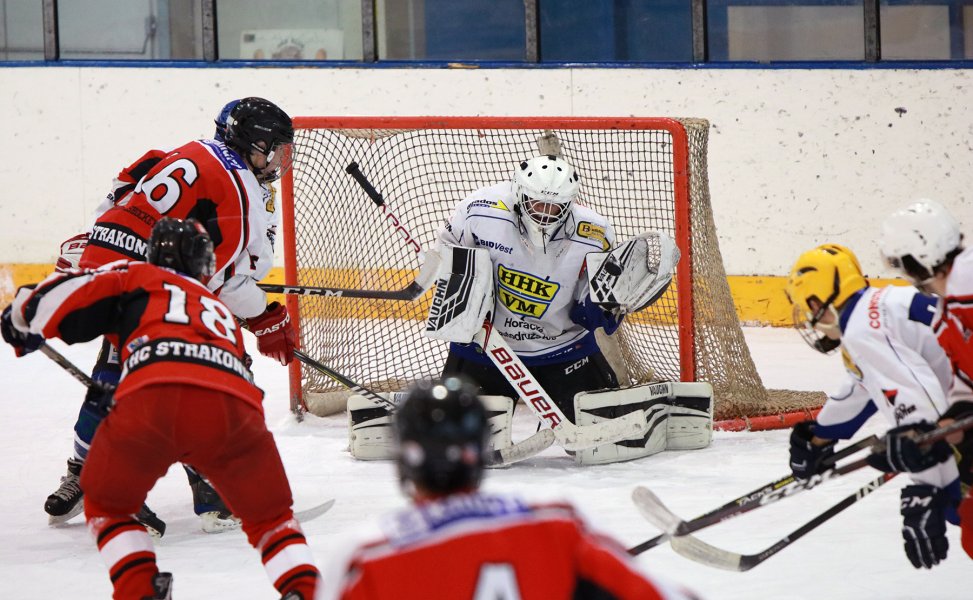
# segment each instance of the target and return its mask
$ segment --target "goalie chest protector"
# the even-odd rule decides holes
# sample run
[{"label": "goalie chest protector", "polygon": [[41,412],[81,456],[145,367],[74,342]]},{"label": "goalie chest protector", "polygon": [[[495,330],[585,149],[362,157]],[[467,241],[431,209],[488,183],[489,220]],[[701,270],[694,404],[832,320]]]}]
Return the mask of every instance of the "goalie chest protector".
[{"label": "goalie chest protector", "polygon": [[512,349],[523,357],[541,356],[564,348],[582,339],[589,332],[569,319],[570,309],[586,292],[587,281],[580,276],[587,253],[605,251],[614,240],[614,232],[604,217],[576,203],[572,204],[572,213],[546,249],[535,247],[521,235],[511,184],[507,182],[479,190],[459,204],[448,225],[441,234],[441,239],[450,244],[489,249],[494,268],[496,296],[495,330],[499,331]]}]

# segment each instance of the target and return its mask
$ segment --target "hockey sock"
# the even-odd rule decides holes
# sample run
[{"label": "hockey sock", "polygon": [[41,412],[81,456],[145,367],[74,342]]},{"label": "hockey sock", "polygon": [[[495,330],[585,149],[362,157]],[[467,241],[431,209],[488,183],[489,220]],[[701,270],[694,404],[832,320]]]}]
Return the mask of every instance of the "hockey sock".
[{"label": "hockey sock", "polygon": [[114,590],[113,596],[114,600],[125,599],[140,600],[154,595],[153,579],[159,572],[156,563],[156,557],[151,539],[145,528],[130,516],[117,518],[109,517],[95,517],[88,521],[89,530],[95,538],[100,553],[108,569]]},{"label": "hockey sock", "polygon": [[314,560],[298,523],[295,519],[291,518],[264,534],[256,547],[259,552],[269,579],[283,597],[292,592],[298,592],[305,598],[313,598],[320,573],[314,565]]}]

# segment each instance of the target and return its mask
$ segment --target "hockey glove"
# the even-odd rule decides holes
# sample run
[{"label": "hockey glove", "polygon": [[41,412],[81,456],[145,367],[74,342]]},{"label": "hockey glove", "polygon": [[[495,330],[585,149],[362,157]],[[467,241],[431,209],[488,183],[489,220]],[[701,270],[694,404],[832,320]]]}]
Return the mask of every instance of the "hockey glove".
[{"label": "hockey glove", "polygon": [[60,255],[56,262],[55,269],[60,272],[64,272],[69,269],[78,268],[81,257],[87,245],[89,237],[89,233],[83,233],[72,237],[62,243],[60,249]]},{"label": "hockey glove", "polygon": [[822,469],[821,464],[823,460],[834,453],[835,440],[829,440],[826,444],[818,445],[812,443],[815,423],[812,419],[795,424],[790,437],[790,466],[795,479],[807,479],[816,474],[820,473]]},{"label": "hockey glove", "polygon": [[16,356],[21,357],[38,349],[44,343],[44,338],[40,335],[22,332],[15,327],[12,321],[12,306],[7,306],[0,317],[0,332],[4,341],[13,346]]},{"label": "hockey glove", "polygon": [[869,465],[884,472],[918,472],[926,470],[952,457],[953,453],[949,444],[942,439],[927,447],[921,447],[913,440],[916,434],[935,430],[936,426],[927,422],[905,425],[889,430],[886,436],[886,452],[870,454],[866,459]]},{"label": "hockey glove", "polygon": [[599,327],[602,327],[607,335],[613,334],[618,328],[625,316],[608,310],[602,305],[596,304],[589,295],[580,302],[573,305],[570,311],[569,316],[572,321],[590,331],[593,331]]},{"label": "hockey glove", "polygon": [[265,312],[257,316],[246,320],[249,329],[256,337],[260,353],[276,360],[283,365],[289,364],[293,358],[293,351],[296,345],[296,333],[285,307],[277,302],[273,302],[267,306]]},{"label": "hockey glove", "polygon": [[947,501],[946,490],[923,484],[906,486],[901,492],[901,513],[903,517],[902,531],[906,555],[915,568],[931,568],[946,558],[949,544],[945,536],[946,530],[944,511]]}]

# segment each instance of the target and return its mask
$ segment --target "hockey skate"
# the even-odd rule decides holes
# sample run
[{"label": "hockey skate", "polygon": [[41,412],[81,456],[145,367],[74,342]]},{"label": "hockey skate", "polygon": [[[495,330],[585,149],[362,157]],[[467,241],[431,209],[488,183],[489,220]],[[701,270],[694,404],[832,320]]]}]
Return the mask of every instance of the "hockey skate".
[{"label": "hockey skate", "polygon": [[83,462],[72,458],[67,461],[67,474],[61,478],[61,484],[57,490],[47,497],[44,508],[49,515],[49,525],[58,525],[66,522],[83,511],[83,494],[79,482]]},{"label": "hockey skate", "polygon": [[194,505],[194,511],[201,517],[201,529],[207,533],[218,533],[239,528],[241,524],[241,520],[234,516],[217,492],[205,479],[201,474],[190,467],[186,466],[186,471],[192,488]]},{"label": "hockey skate", "polygon": [[[166,523],[161,519],[144,503],[140,510],[135,516],[136,520],[145,527],[150,536],[154,538],[160,538],[164,535],[166,528]],[[165,598],[169,596],[162,596]]]},{"label": "hockey skate", "polygon": [[153,581],[154,594],[151,596],[145,596],[142,600],[172,600],[172,586],[173,578],[171,573],[161,572],[154,576]]}]

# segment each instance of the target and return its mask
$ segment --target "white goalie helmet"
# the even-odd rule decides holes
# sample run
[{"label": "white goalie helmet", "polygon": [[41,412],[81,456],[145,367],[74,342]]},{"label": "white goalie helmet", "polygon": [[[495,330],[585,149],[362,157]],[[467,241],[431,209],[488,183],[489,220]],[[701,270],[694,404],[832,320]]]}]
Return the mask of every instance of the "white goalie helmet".
[{"label": "white goalie helmet", "polygon": [[577,196],[580,185],[580,177],[575,169],[562,158],[552,155],[537,157],[521,162],[513,176],[513,189],[516,200],[515,209],[530,241],[536,246],[543,247],[557,229],[567,218],[571,211],[571,205]]},{"label": "white goalie helmet", "polygon": [[890,266],[901,271],[918,286],[934,277],[936,268],[942,265],[961,248],[962,236],[958,222],[943,206],[933,200],[921,199],[893,213],[881,225],[880,249],[885,259]]}]

